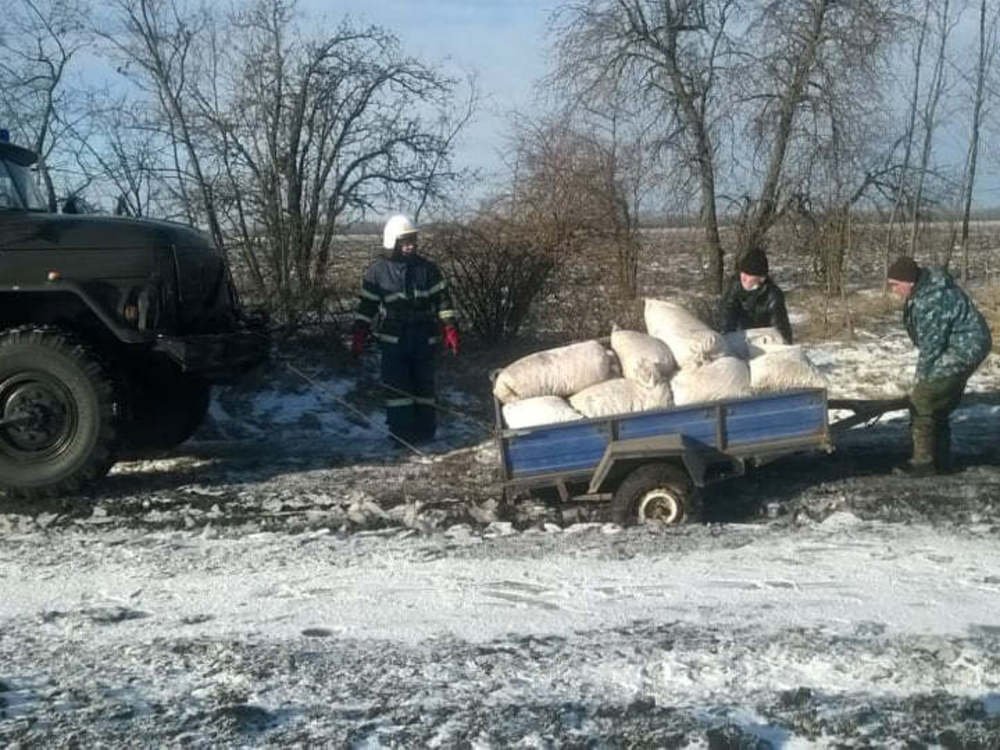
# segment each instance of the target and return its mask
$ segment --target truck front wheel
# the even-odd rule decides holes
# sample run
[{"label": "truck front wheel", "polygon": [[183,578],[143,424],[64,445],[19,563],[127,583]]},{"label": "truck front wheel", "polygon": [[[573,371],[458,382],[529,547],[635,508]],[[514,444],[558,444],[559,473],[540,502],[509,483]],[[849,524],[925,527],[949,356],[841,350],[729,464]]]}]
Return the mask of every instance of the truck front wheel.
[{"label": "truck front wheel", "polygon": [[30,498],[51,497],[76,491],[86,484],[102,477],[114,462],[115,428],[115,402],[112,384],[100,362],[83,343],[61,330],[50,327],[24,327],[0,333],[0,488],[14,495]]},{"label": "truck front wheel", "polygon": [[613,520],[621,525],[650,524],[675,525],[683,522],[693,515],[694,496],[692,484],[686,472],[682,467],[668,463],[649,463],[640,466],[631,472],[622,482],[613,496],[611,506]]}]

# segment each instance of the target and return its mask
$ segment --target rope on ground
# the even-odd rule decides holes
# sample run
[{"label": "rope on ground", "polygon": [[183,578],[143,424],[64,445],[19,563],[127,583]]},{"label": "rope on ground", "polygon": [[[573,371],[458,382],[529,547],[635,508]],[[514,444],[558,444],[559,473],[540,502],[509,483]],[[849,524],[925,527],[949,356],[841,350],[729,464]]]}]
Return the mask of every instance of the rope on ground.
[{"label": "rope on ground", "polygon": [[286,360],[282,361],[289,370],[303,379],[313,387],[318,389],[329,398],[360,418],[380,432],[398,442],[420,457],[427,459],[428,455],[412,444],[394,433],[389,429],[375,423],[365,414],[345,400],[339,397],[319,382]]},{"label": "rope on ground", "polygon": [[[436,398],[433,404],[429,404],[433,408],[443,413],[446,413],[464,419],[481,427],[489,433],[493,432],[493,425],[470,414],[461,411],[454,407],[445,406],[440,403],[440,399]],[[388,384],[380,380],[379,385],[383,388],[391,392],[410,398],[417,398],[416,395]]]}]

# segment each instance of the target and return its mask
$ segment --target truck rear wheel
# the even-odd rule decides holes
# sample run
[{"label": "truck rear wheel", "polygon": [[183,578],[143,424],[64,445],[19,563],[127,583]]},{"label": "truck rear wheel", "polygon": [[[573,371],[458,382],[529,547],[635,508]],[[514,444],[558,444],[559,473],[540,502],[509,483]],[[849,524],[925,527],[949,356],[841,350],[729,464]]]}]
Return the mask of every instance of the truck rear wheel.
[{"label": "truck rear wheel", "polygon": [[613,520],[621,525],[648,524],[674,525],[682,523],[693,515],[694,497],[692,483],[683,467],[668,463],[648,463],[638,467],[624,479],[613,496],[611,506]]},{"label": "truck rear wheel", "polygon": [[130,386],[131,394],[128,419],[124,427],[124,447],[128,453],[168,449],[176,446],[188,439],[203,422],[209,408],[211,397],[211,385],[200,377],[183,373],[171,363],[133,374]]},{"label": "truck rear wheel", "polygon": [[115,398],[111,381],[98,359],[78,340],[55,327],[25,327],[0,333],[0,488],[23,498],[51,497],[76,491],[86,484],[104,476],[114,462],[115,428]]}]

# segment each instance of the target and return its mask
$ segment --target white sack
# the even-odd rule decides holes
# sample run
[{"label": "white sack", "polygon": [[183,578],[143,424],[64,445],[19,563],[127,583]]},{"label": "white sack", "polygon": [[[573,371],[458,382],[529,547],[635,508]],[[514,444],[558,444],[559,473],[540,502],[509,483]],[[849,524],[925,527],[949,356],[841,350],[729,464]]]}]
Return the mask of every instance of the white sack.
[{"label": "white sack", "polygon": [[596,341],[588,341],[527,355],[502,370],[496,378],[493,392],[502,403],[540,396],[568,396],[596,383],[611,378],[613,359],[608,354],[603,345]]},{"label": "white sack", "polygon": [[569,401],[573,408],[588,418],[593,418],[640,411],[667,408],[673,405],[672,395],[668,383],[664,382],[651,388],[647,388],[634,381],[623,378],[616,378],[596,384],[570,397]]},{"label": "white sack", "polygon": [[679,371],[670,382],[675,404],[679,406],[693,403],[751,396],[750,369],[746,362],[736,357],[724,356],[700,367]]},{"label": "white sack", "polygon": [[502,407],[502,413],[506,424],[509,429],[518,429],[583,419],[582,415],[575,411],[563,398],[552,396],[541,396],[521,400],[507,404]]},{"label": "white sack", "polygon": [[785,346],[786,343],[780,331],[773,327],[763,327],[730,332],[723,334],[729,354],[745,359],[750,359],[765,353],[768,347],[779,346]]},{"label": "white sack", "polygon": [[616,330],[611,333],[611,346],[621,366],[621,374],[626,378],[648,388],[667,382],[676,369],[676,364],[668,346],[658,338],[636,331]]},{"label": "white sack", "polygon": [[644,315],[648,333],[667,344],[678,367],[682,369],[697,367],[727,354],[725,341],[722,336],[683,307],[671,302],[647,298],[645,302]]},{"label": "white sack", "polygon": [[770,392],[812,387],[826,388],[828,384],[825,377],[811,362],[800,346],[766,346],[766,352],[750,360],[751,386],[755,392]]}]

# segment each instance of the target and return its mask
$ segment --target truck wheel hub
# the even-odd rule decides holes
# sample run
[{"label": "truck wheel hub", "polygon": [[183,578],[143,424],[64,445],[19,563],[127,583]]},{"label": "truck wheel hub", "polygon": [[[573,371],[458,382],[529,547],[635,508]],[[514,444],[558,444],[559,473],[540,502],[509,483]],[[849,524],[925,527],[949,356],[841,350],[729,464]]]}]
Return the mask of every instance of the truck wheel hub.
[{"label": "truck wheel hub", "polygon": [[4,387],[3,410],[3,420],[21,420],[15,424],[4,428],[3,434],[8,444],[18,450],[33,452],[50,448],[66,436],[70,422],[70,413],[66,401],[54,385],[38,381],[24,381]]},{"label": "truck wheel hub", "polygon": [[681,519],[683,506],[677,495],[668,488],[657,488],[647,492],[639,499],[637,514],[639,523],[675,524]]}]

